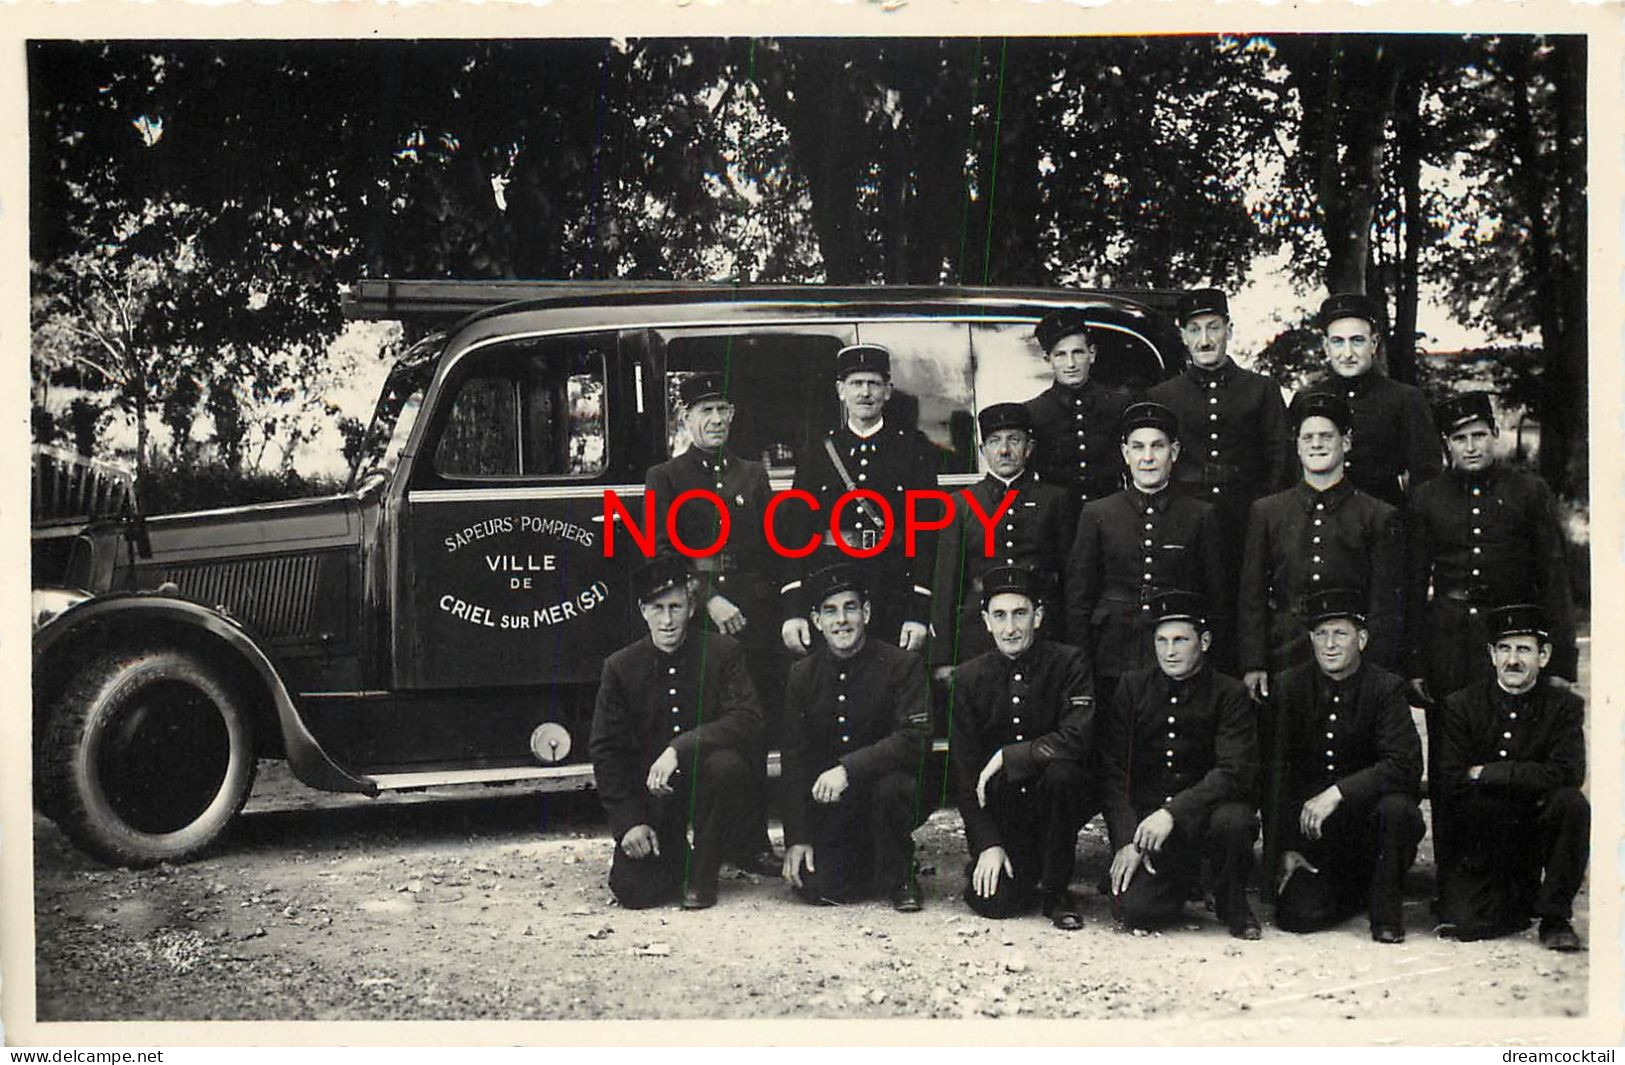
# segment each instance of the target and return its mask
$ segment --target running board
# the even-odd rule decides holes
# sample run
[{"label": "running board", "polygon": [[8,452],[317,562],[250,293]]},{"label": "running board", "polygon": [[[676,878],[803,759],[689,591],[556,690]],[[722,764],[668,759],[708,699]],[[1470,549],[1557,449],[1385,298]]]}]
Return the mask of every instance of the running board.
[{"label": "running board", "polygon": [[[548,791],[585,790],[595,787],[592,768],[588,763],[574,763],[561,766],[521,766],[472,769],[434,769],[404,772],[375,773],[366,775],[380,792],[414,790],[443,786],[533,783]],[[775,778],[781,775],[780,752],[774,751],[767,755],[767,775]],[[932,743],[932,753],[941,754],[948,750],[947,740],[939,739]]]}]

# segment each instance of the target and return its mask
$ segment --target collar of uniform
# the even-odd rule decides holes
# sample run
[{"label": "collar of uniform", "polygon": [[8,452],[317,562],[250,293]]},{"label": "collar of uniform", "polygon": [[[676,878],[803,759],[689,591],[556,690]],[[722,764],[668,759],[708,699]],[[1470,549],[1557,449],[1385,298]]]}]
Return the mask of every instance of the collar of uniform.
[{"label": "collar of uniform", "polygon": [[1383,375],[1374,367],[1354,377],[1343,377],[1333,372],[1321,382],[1320,389],[1331,389],[1350,396],[1362,396],[1372,388]]},{"label": "collar of uniform", "polygon": [[1171,482],[1161,490],[1153,494],[1148,494],[1143,492],[1135,486],[1130,486],[1124,490],[1137,512],[1142,512],[1149,506],[1160,514],[1165,513],[1171,504],[1173,496],[1173,487]]},{"label": "collar of uniform", "polygon": [[1041,637],[1035,639],[1031,645],[1013,660],[1001,652],[998,653],[1002,663],[1006,680],[1010,679],[1016,671],[1020,670],[1030,674],[1038,666],[1041,655],[1040,648],[1044,642]]},{"label": "collar of uniform", "polygon": [[[1006,480],[990,470],[985,476],[984,483],[990,488],[997,490],[1002,489],[1006,490],[1011,489],[1021,490],[1037,479],[1031,470],[1023,469],[1014,479]],[[1002,497],[1002,490],[997,493]]]},{"label": "collar of uniform", "polygon": [[1237,368],[1233,360],[1227,355],[1219,366],[1209,369],[1201,367],[1192,362],[1186,372],[1187,378],[1197,385],[1205,387],[1208,383],[1216,383],[1222,386],[1228,383],[1232,379]]},{"label": "collar of uniform", "polygon": [[1058,382],[1052,384],[1051,389],[1055,397],[1064,407],[1086,407],[1092,405],[1100,391],[1099,387],[1091,377],[1074,389],[1062,385]]},{"label": "collar of uniform", "polygon": [[1301,479],[1295,487],[1299,501],[1305,511],[1312,511],[1317,503],[1324,503],[1326,511],[1334,511],[1353,494],[1353,486],[1346,476],[1326,490],[1316,490]]},{"label": "collar of uniform", "polygon": [[1366,665],[1363,660],[1354,673],[1340,680],[1332,678],[1317,666],[1316,673],[1316,689],[1319,699],[1329,698],[1333,694],[1348,695],[1356,689],[1366,669]]},{"label": "collar of uniform", "polygon": [[1195,673],[1176,680],[1168,676],[1160,667],[1156,667],[1156,675],[1159,691],[1163,697],[1176,696],[1184,697],[1201,689],[1209,680],[1211,672],[1205,661]]},{"label": "collar of uniform", "polygon": [[662,664],[681,665],[686,661],[690,651],[700,637],[696,633],[691,625],[683,642],[675,651],[667,652],[655,645],[651,635],[645,635],[644,640],[649,646],[655,660]]},{"label": "collar of uniform", "polygon": [[720,449],[715,452],[708,452],[696,446],[691,446],[683,455],[689,457],[692,462],[709,472],[721,472],[726,470],[729,461],[725,449]]},{"label": "collar of uniform", "polygon": [[850,421],[843,423],[843,429],[858,440],[868,440],[872,439],[881,433],[885,427],[883,416],[869,432],[860,432],[851,425]]},{"label": "collar of uniform", "polygon": [[1535,684],[1528,690],[1519,694],[1514,694],[1503,687],[1497,677],[1493,683],[1494,704],[1498,710],[1522,710],[1526,707],[1532,708],[1535,701],[1536,693],[1540,690],[1542,683],[1538,675]]},{"label": "collar of uniform", "polygon": [[1469,490],[1474,487],[1480,487],[1486,489],[1493,488],[1501,472],[1502,468],[1498,462],[1492,462],[1487,468],[1478,472],[1463,471],[1454,467],[1449,468],[1448,474],[1462,490]]},{"label": "collar of uniform", "polygon": [[840,658],[826,645],[821,648],[821,653],[825,655],[831,668],[838,670],[850,670],[859,666],[873,657],[876,645],[876,641],[873,634],[866,633],[864,642],[855,655],[845,658]]}]

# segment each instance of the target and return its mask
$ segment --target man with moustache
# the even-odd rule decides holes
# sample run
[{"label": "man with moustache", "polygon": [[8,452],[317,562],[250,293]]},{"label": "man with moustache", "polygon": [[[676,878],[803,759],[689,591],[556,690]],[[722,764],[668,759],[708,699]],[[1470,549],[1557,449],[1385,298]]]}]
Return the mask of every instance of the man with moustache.
[{"label": "man with moustache", "polygon": [[1108,496],[1122,488],[1122,467],[1115,440],[1122,412],[1133,399],[1127,391],[1108,388],[1089,378],[1096,356],[1086,317],[1078,310],[1064,309],[1047,313],[1035,328],[1035,337],[1046,355],[1053,377],[1053,385],[1025,404],[1032,417],[1037,444],[1034,462],[1040,480],[1065,489],[1073,515],[1086,502]]},{"label": "man with moustache", "polygon": [[1177,320],[1191,361],[1186,371],[1151,388],[1146,398],[1164,404],[1174,412],[1183,431],[1184,445],[1174,472],[1175,481],[1195,497],[1210,503],[1216,508],[1227,587],[1234,588],[1240,575],[1248,510],[1253,500],[1288,487],[1296,473],[1286,425],[1286,409],[1278,385],[1267,376],[1239,368],[1227,352],[1233,333],[1225,293],[1211,288],[1188,292],[1178,301]]},{"label": "man with moustache", "polygon": [[1540,918],[1539,940],[1547,948],[1564,952],[1583,949],[1571,923],[1573,900],[1583,882],[1589,858],[1590,806],[1580,789],[1586,774],[1584,703],[1566,687],[1540,682],[1554,651],[1542,609],[1530,603],[1497,608],[1488,616],[1489,652],[1496,678],[1465,687],[1445,700],[1442,736],[1432,769],[1441,778],[1443,801],[1458,832],[1457,858],[1441,894],[1440,911],[1445,933],[1466,941],[1524,932],[1533,916]]},{"label": "man with moustache", "polygon": [[1400,677],[1363,660],[1370,636],[1364,612],[1369,598],[1358,588],[1333,588],[1309,594],[1303,619],[1311,638],[1314,660],[1286,671],[1277,679],[1275,732],[1268,741],[1271,764],[1264,786],[1266,861],[1276,877],[1275,923],[1286,932],[1311,932],[1334,926],[1366,907],[1373,941],[1390,944],[1403,942],[1403,882],[1425,829],[1418,805],[1422,760],[1420,743]]},{"label": "man with moustache", "polygon": [[1354,449],[1345,462],[1345,474],[1356,487],[1395,507],[1403,506],[1408,494],[1441,471],[1441,459],[1428,402],[1419,388],[1395,381],[1375,366],[1382,345],[1383,313],[1373,300],[1358,293],[1334,294],[1324,301],[1315,321],[1323,333],[1323,346],[1330,372],[1310,385],[1310,390],[1330,392],[1341,396],[1351,409]]},{"label": "man with moustache", "polygon": [[1271,676],[1308,661],[1311,655],[1306,625],[1306,603],[1312,594],[1334,587],[1354,589],[1362,598],[1361,612],[1370,646],[1365,656],[1382,666],[1395,662],[1401,621],[1401,544],[1396,508],[1361,491],[1344,476],[1344,459],[1352,443],[1353,412],[1339,395],[1306,391],[1295,397],[1287,415],[1303,475],[1294,487],[1256,501],[1251,507],[1241,586],[1238,595],[1239,662],[1244,681],[1256,701],[1270,697]]},{"label": "man with moustache", "polygon": [[982,619],[996,647],[957,668],[950,698],[950,769],[970,851],[965,898],[972,910],[985,917],[1004,918],[1019,915],[1039,900],[1043,913],[1062,931],[1081,928],[1080,905],[1069,886],[1074,872],[1076,837],[1094,810],[1087,768],[1090,764],[1094,703],[1086,661],[1077,648],[1036,638],[1045,616],[1036,575],[1020,567],[1002,566],[983,574]]},{"label": "man with moustache", "polygon": [[[1551,660],[1541,671],[1550,684],[1568,685],[1576,679],[1578,659],[1564,537],[1551,491],[1539,477],[1498,464],[1492,451],[1497,429],[1490,396],[1482,391],[1454,396],[1438,407],[1438,420],[1449,458],[1449,470],[1412,491],[1408,515],[1408,633],[1413,634],[1408,673],[1415,699],[1426,708],[1430,760],[1437,765],[1445,698],[1473,682],[1493,680],[1493,671],[1483,648],[1492,642],[1486,621],[1497,604],[1526,602],[1540,605],[1549,625]],[[1454,867],[1454,833],[1441,792],[1442,773],[1428,773],[1439,890]]]},{"label": "man with moustache", "polygon": [[812,574],[807,581],[812,623],[824,637],[821,648],[792,666],[787,687],[783,763],[784,814],[786,849],[781,874],[801,898],[812,903],[833,904],[878,895],[889,897],[896,911],[917,912],[924,902],[913,866],[912,830],[922,824],[933,806],[922,795],[921,776],[929,743],[930,707],[924,663],[918,655],[867,637],[871,608],[856,567],[839,564]]},{"label": "man with moustache", "polygon": [[[845,420],[799,460],[792,488],[810,493],[819,504],[816,510],[791,500],[776,511],[780,542],[792,549],[821,540],[819,548],[803,560],[789,559],[781,592],[783,641],[793,654],[802,655],[812,649],[811,608],[802,586],[807,575],[830,564],[855,564],[873,609],[869,635],[912,651],[924,651],[929,629],[936,537],[922,532],[917,538],[915,556],[909,558],[900,528],[907,491],[936,490],[940,453],[918,429],[884,422],[884,408],[892,393],[889,350],[878,344],[855,344],[842,349],[836,354],[837,391]],[[830,529],[831,514],[841,497],[854,489],[866,489],[882,495],[891,509],[890,530],[885,513],[870,500],[849,501],[841,511],[839,537],[850,550],[872,551],[890,535],[890,542],[873,557],[853,558],[839,548]]]},{"label": "man with moustache", "polygon": [[[1019,566],[1038,574],[1043,602],[1060,605],[1063,567],[1070,542],[1066,495],[1060,488],[1040,482],[1026,467],[1034,448],[1032,421],[1025,405],[1002,402],[985,408],[977,415],[987,473],[983,480],[959,493],[954,520],[939,539],[934,586],[934,659],[943,669],[991,650],[994,642],[981,619],[981,582],[986,572],[994,567]],[[971,510],[971,502],[987,517],[995,514],[1010,491],[1018,494],[991,531],[992,555],[987,553],[987,529]],[[1050,615],[1054,630],[1044,633],[1049,639],[1064,640],[1057,609]]]},{"label": "man with moustache", "polygon": [[1119,677],[1154,665],[1152,632],[1156,625],[1154,605],[1165,591],[1182,590],[1200,593],[1211,605],[1220,630],[1230,636],[1230,586],[1225,577],[1219,541],[1220,531],[1213,506],[1173,488],[1171,476],[1180,454],[1180,428],[1173,412],[1160,404],[1142,401],[1125,410],[1120,426],[1121,454],[1133,480],[1130,487],[1083,507],[1069,558],[1066,581],[1069,637],[1088,654],[1094,673],[1097,696],[1106,704]]},{"label": "man with moustache", "polygon": [[1109,876],[1119,919],[1130,929],[1158,929],[1180,919],[1192,888],[1198,885],[1203,857],[1208,858],[1216,879],[1215,910],[1234,938],[1260,939],[1260,925],[1245,896],[1259,827],[1254,792],[1260,759],[1255,712],[1241,682],[1219,673],[1207,662],[1212,640],[1202,596],[1173,590],[1160,595],[1154,607],[1156,668],[1127,673],[1102,715],[1098,730],[1101,799],[1114,854]]},{"label": "man with moustache", "polygon": [[[596,783],[616,843],[608,885],[620,905],[629,909],[649,908],[680,897],[683,909],[706,909],[716,903],[719,868],[731,838],[738,834],[749,776],[746,754],[760,745],[760,710],[738,643],[726,635],[691,631],[695,605],[688,568],[681,558],[659,556],[635,572],[632,587],[649,634],[605,659],[588,745]],[[686,830],[692,820],[695,843],[690,854]]]},{"label": "man with moustache", "polygon": [[[777,568],[762,531],[764,512],[772,493],[765,465],[736,456],[727,446],[735,413],[721,374],[697,373],[686,378],[679,387],[683,421],[692,445],[683,453],[647,470],[645,488],[654,501],[654,531],[657,555],[680,556],[666,529],[673,502],[685,491],[714,492],[728,513],[730,530],[726,544],[714,554],[690,560],[699,577],[698,599],[707,628],[739,640],[763,711],[762,744],[748,755],[752,781],[750,801],[755,828],[738,843],[745,849],[729,856],[739,867],[762,876],[776,876],[780,868],[767,834],[766,750],[778,739],[779,704],[784,682],[784,656],[780,648],[775,597],[770,574]],[[721,518],[714,506],[690,501],[677,511],[677,538],[687,549],[707,548],[717,540]]]}]

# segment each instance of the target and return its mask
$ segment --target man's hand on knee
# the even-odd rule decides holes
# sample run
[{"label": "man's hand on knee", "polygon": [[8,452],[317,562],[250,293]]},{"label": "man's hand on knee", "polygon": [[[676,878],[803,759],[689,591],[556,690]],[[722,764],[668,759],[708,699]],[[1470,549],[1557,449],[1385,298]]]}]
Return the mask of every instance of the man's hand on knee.
[{"label": "man's hand on knee", "polygon": [[640,824],[630,828],[620,841],[621,850],[631,859],[642,859],[652,855],[656,857],[660,855],[658,836],[652,827],[646,824]]}]

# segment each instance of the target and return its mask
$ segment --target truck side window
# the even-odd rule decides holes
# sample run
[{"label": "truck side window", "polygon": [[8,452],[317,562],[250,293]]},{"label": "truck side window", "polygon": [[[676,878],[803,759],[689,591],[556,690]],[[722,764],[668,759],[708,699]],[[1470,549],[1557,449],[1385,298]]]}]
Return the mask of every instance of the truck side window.
[{"label": "truck side window", "polygon": [[520,341],[494,347],[470,356],[474,366],[458,386],[434,453],[434,471],[442,477],[466,479],[523,478],[581,478],[599,475],[607,464],[605,348],[593,338],[571,337]]}]

